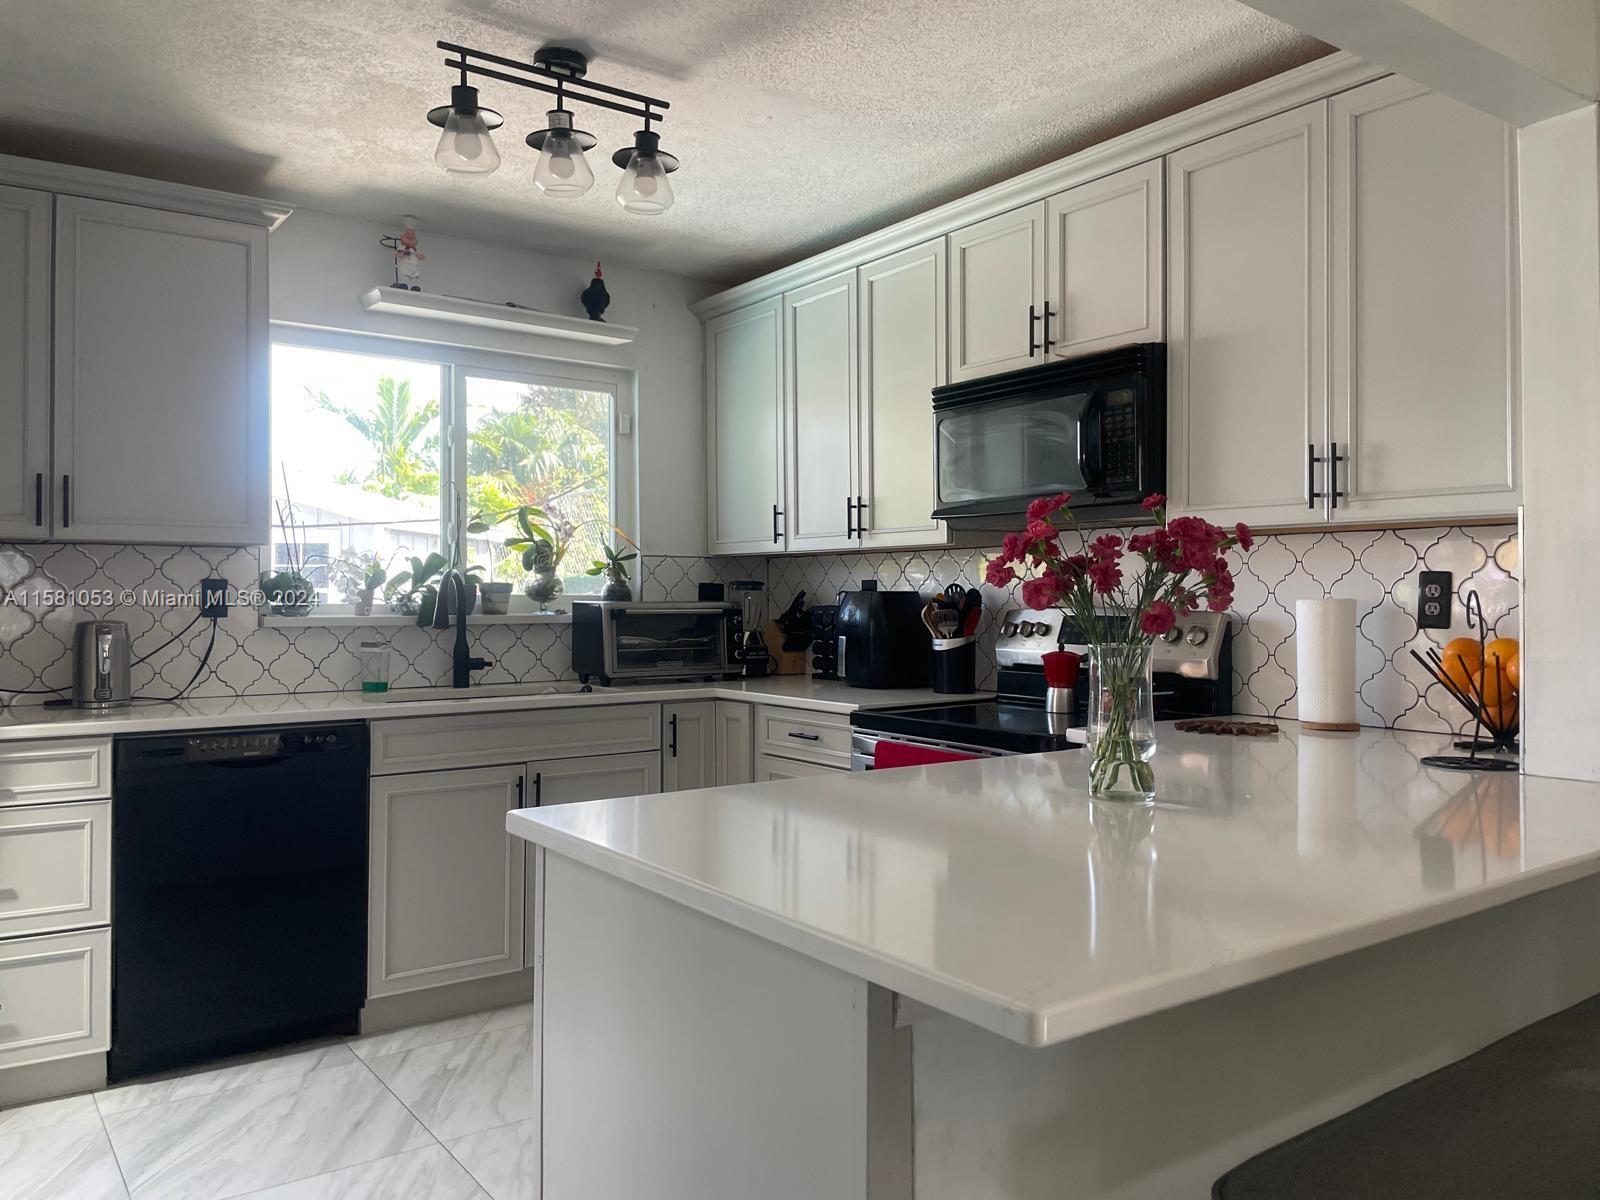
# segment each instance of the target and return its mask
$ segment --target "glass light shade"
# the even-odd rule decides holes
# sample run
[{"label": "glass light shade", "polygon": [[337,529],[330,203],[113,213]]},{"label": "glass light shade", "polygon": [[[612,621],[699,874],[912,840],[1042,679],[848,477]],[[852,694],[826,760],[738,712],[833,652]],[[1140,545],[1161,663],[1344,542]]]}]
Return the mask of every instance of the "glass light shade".
[{"label": "glass light shade", "polygon": [[447,174],[460,177],[487,176],[500,166],[500,157],[481,112],[462,113],[452,110],[448,115],[435,152],[435,161]]},{"label": "glass light shade", "polygon": [[547,195],[560,198],[575,197],[586,193],[594,183],[594,176],[581,145],[570,130],[551,128],[542,145],[534,174],[534,184]]},{"label": "glass light shade", "polygon": [[626,212],[638,215],[656,215],[665,211],[672,205],[674,197],[667,173],[654,153],[635,152],[619,183],[615,196]]}]

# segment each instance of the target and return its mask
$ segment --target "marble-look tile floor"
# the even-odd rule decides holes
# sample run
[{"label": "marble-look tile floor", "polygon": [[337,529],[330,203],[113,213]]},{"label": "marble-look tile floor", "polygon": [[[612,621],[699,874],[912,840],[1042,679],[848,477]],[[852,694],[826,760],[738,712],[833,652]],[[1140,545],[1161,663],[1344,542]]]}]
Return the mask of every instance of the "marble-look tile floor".
[{"label": "marble-look tile floor", "polygon": [[215,1200],[234,1197],[277,1200],[531,1200],[534,1180],[532,1005],[525,1004],[352,1039],[298,1046],[167,1076],[135,1081],[95,1093],[0,1110],[0,1195],[7,1200]]}]

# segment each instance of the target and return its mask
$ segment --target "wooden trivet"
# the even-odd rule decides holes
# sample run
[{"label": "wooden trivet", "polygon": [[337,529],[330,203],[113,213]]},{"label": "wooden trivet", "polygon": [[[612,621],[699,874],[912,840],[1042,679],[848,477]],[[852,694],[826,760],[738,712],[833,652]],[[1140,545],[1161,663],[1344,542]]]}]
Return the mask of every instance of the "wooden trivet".
[{"label": "wooden trivet", "polygon": [[1267,723],[1214,718],[1202,719],[1180,720],[1173,726],[1179,731],[1213,735],[1251,737],[1263,737],[1276,735],[1279,731],[1276,725]]}]

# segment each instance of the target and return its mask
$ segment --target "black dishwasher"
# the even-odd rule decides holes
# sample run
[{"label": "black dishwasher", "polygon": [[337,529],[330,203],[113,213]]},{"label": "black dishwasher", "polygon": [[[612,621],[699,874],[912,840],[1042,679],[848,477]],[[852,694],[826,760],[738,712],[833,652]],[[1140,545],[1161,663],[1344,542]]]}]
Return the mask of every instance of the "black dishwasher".
[{"label": "black dishwasher", "polygon": [[112,1037],[107,1074],[113,1080],[308,1037],[355,1032],[365,993],[368,817],[368,741],[364,723],[345,723],[118,738],[114,747]]}]

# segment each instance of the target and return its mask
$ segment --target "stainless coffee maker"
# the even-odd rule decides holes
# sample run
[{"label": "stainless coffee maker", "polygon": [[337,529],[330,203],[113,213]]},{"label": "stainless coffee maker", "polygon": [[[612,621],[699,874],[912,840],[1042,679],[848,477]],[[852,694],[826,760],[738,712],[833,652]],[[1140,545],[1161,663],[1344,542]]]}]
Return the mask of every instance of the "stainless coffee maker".
[{"label": "stainless coffee maker", "polygon": [[73,702],[76,707],[106,710],[131,704],[131,653],[129,632],[125,621],[91,620],[76,623],[74,640]]}]

